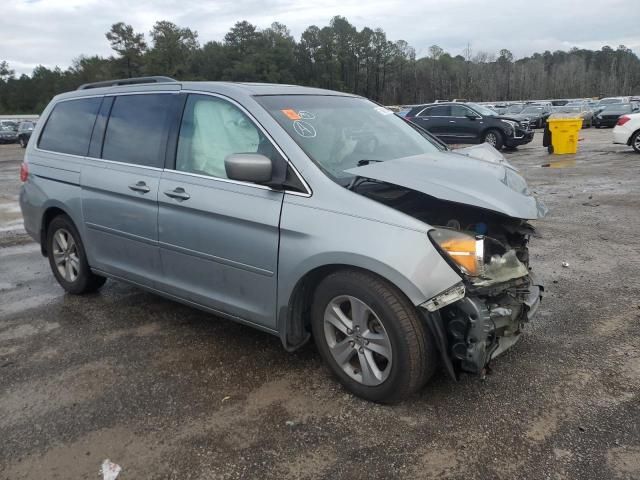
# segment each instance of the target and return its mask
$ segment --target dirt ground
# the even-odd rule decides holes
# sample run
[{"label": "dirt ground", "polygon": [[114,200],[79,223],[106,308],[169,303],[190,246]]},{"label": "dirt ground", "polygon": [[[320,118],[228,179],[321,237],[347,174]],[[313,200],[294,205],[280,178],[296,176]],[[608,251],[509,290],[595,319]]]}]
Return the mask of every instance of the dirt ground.
[{"label": "dirt ground", "polygon": [[484,380],[464,375],[457,384],[440,372],[421,393],[398,407],[370,404],[346,393],[329,375],[312,344],[293,355],[285,352],[276,338],[110,280],[95,296],[73,297],[62,293],[35,245],[25,238],[16,204],[21,150],[15,146],[0,146],[0,479],[97,479],[101,463],[107,458],[123,467],[119,479],[163,478],[186,479],[424,478],[453,479],[640,479],[640,456],[640,156],[627,147],[611,144],[611,130],[583,130],[578,155],[550,157],[542,147],[539,130],[533,143],[507,155],[551,209],[549,216],[536,223],[540,236],[532,241],[532,265],[548,287],[542,306],[519,345],[493,363],[494,373]]}]

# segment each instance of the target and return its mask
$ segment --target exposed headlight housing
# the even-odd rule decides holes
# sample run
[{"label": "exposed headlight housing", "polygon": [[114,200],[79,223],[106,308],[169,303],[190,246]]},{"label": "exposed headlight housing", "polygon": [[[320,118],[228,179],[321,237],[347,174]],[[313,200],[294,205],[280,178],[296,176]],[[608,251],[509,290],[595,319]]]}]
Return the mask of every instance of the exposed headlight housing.
[{"label": "exposed headlight housing", "polygon": [[519,260],[515,250],[506,248],[501,243],[494,239],[480,235],[474,235],[460,231],[444,228],[437,228],[429,232],[430,237],[445,258],[454,268],[476,286],[485,286],[525,276],[529,273],[527,267]]},{"label": "exposed headlight housing", "polygon": [[474,277],[482,275],[484,267],[484,236],[474,236],[455,230],[439,228],[429,232],[430,238],[439,246],[441,251],[450,259],[463,274]]}]

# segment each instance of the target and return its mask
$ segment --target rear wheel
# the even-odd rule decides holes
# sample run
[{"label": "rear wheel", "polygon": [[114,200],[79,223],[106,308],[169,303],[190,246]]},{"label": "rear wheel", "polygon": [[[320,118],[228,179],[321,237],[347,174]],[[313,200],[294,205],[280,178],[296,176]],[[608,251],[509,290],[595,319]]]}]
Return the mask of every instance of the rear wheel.
[{"label": "rear wheel", "polygon": [[402,400],[420,388],[433,374],[436,362],[435,347],[416,309],[397,288],[380,278],[368,273],[352,270],[342,270],[328,276],[319,285],[315,293],[312,308],[312,326],[315,342],[322,357],[336,377],[349,391],[367,400],[385,403],[394,403]]},{"label": "rear wheel", "polygon": [[503,136],[501,132],[497,130],[493,129],[489,130],[485,133],[483,141],[489,144],[498,150],[502,149],[503,143]]},{"label": "rear wheel", "polygon": [[636,152],[640,154],[640,130],[634,133],[631,138],[631,145]]},{"label": "rear wheel", "polygon": [[79,234],[70,218],[65,215],[59,215],[52,220],[47,229],[47,251],[51,269],[59,284],[68,292],[74,294],[82,294],[96,291],[105,283],[106,279],[92,273],[88,264],[85,251]]}]

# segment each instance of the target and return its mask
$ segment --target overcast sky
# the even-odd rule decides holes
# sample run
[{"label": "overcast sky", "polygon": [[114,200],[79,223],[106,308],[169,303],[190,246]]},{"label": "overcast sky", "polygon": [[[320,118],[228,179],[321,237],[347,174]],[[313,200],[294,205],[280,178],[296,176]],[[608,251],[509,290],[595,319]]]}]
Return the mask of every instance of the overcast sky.
[{"label": "overcast sky", "polygon": [[275,21],[286,24],[297,39],[308,25],[326,26],[333,15],[343,15],[360,30],[364,26],[383,28],[390,40],[404,39],[415,48],[419,56],[425,55],[430,45],[437,44],[453,55],[460,54],[469,41],[474,52],[483,51],[494,53],[503,47],[511,50],[516,58],[546,50],[569,49],[574,46],[597,49],[604,45],[617,46],[622,43],[640,55],[640,8],[637,0],[508,0],[368,0],[41,0],[2,0],[0,7],[0,60],[6,60],[17,73],[30,73],[35,65],[68,67],[79,54],[108,56],[112,53],[104,34],[114,22],[123,21],[146,35],[157,20],[169,20],[179,25],[197,30],[201,44],[211,40],[220,40],[236,21],[245,19],[263,29]]}]

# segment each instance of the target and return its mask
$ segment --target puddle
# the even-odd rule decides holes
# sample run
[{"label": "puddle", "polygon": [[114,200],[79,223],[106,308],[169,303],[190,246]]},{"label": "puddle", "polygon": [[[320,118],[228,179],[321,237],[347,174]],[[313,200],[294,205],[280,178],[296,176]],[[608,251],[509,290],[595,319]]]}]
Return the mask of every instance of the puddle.
[{"label": "puddle", "polygon": [[569,159],[568,159],[553,161],[541,165],[541,167],[556,168],[568,168],[576,166],[576,160],[573,158]]}]

